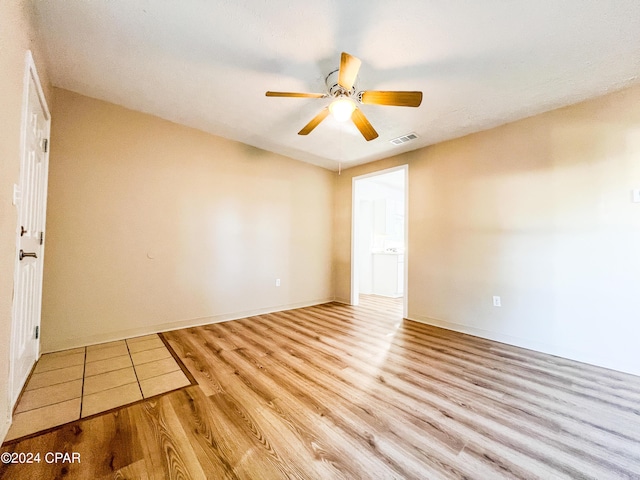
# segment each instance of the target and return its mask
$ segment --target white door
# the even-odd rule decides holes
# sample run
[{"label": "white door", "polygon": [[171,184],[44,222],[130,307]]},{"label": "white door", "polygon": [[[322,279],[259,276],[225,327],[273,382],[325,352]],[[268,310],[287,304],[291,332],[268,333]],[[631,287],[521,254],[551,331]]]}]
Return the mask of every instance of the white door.
[{"label": "white door", "polygon": [[50,117],[30,52],[27,56],[27,64],[25,76],[25,94],[23,104],[22,151],[20,182],[16,189],[15,203],[18,209],[18,217],[15,270],[11,351],[11,405],[13,406],[39,354],[39,331],[41,312],[44,242],[48,169],[48,145]]}]

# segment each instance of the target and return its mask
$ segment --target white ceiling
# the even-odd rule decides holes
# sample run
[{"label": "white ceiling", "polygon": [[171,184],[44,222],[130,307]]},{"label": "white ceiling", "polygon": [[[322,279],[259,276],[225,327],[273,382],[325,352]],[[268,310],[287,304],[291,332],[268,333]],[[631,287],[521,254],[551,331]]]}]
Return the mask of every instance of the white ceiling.
[{"label": "white ceiling", "polygon": [[[47,67],[54,85],[333,170],[371,161],[485,129],[603,94],[640,81],[640,0],[459,0],[455,1],[397,0],[212,0],[33,0],[38,29],[45,48]],[[364,105],[360,107],[381,136],[367,143],[351,123],[338,123],[329,117],[307,137],[296,134],[329,100],[323,99],[266,98],[265,90],[324,92],[324,77],[337,67],[342,50],[362,59],[359,79],[359,90],[421,90],[425,94],[420,108]],[[396,148],[389,139],[415,131],[419,139]]]}]

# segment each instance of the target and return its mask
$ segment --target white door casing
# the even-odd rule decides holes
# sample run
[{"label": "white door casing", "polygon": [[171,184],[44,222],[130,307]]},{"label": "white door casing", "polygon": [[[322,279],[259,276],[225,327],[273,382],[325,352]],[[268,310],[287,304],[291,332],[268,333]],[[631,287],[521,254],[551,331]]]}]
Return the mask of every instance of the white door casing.
[{"label": "white door casing", "polygon": [[47,190],[50,122],[50,115],[31,53],[27,51],[24,83],[23,112],[21,135],[21,160],[19,184],[15,190],[16,194],[14,200],[18,210],[18,224],[16,230],[16,256],[14,272],[14,290],[10,352],[10,375],[9,404],[12,409],[39,354],[39,335],[35,334],[40,329]]},{"label": "white door casing", "polygon": [[408,172],[409,166],[406,164],[358,176],[352,178],[352,190],[351,255],[351,288],[350,305],[358,305],[359,299],[359,285],[360,281],[359,276],[360,271],[358,249],[361,247],[359,227],[360,217],[362,213],[360,210],[361,190],[362,183],[367,180],[372,178],[399,171],[404,171],[404,233],[403,233],[405,248],[402,265],[402,271],[398,271],[398,281],[397,285],[401,286],[403,302],[403,317],[406,318],[408,314],[408,253],[408,237],[409,213],[408,209],[409,203],[409,181]]}]

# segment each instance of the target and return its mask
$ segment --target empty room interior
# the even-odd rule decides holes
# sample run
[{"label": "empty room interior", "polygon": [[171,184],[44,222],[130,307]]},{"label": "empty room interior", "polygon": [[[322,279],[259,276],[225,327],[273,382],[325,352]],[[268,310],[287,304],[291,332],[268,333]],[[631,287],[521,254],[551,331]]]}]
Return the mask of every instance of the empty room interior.
[{"label": "empty room interior", "polygon": [[640,3],[634,0],[500,1],[469,2],[297,1],[6,0],[0,8],[0,478],[161,479],[261,478],[592,479],[640,478]]}]

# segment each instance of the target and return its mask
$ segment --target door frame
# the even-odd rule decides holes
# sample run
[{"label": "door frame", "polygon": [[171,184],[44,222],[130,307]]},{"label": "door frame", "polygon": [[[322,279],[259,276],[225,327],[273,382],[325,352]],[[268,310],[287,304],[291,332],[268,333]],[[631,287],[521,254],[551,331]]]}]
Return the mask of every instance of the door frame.
[{"label": "door frame", "polygon": [[351,227],[351,291],[350,304],[356,306],[359,304],[359,272],[357,256],[357,247],[359,238],[359,234],[358,230],[360,210],[359,205],[359,181],[401,170],[404,171],[404,212],[405,216],[404,229],[404,239],[405,243],[404,262],[403,318],[407,318],[408,312],[408,283],[409,255],[408,243],[409,227],[409,183],[408,164],[404,164],[399,166],[389,168],[358,176],[352,177],[352,214],[351,218],[352,222]]},{"label": "door frame", "polygon": [[[17,277],[19,265],[18,253],[19,245],[17,240],[20,230],[20,207],[17,197],[23,193],[18,191],[18,187],[21,187],[25,157],[28,153],[26,148],[27,130],[29,122],[28,116],[29,108],[29,91],[30,79],[34,82],[37,96],[45,116],[45,128],[44,137],[48,142],[50,138],[51,116],[33,57],[32,52],[28,49],[25,56],[25,71],[23,79],[23,93],[20,146],[20,175],[19,179],[20,185],[14,188],[14,203],[18,210],[16,229],[16,250],[14,268],[14,290],[17,283]],[[14,379],[15,339],[14,335],[18,326],[17,303],[14,297],[12,308],[8,389],[7,393],[9,409],[8,415],[11,420],[15,403],[14,399],[18,399],[18,391],[23,388],[26,378],[21,380],[20,384],[16,385]],[[49,147],[44,154],[44,166],[43,207],[43,219],[46,226],[47,195],[48,187]],[[40,329],[42,298],[40,298],[37,325]],[[40,355],[40,335],[36,344],[36,361]],[[43,244],[41,255],[42,269],[44,266],[44,253],[45,249]]]}]

